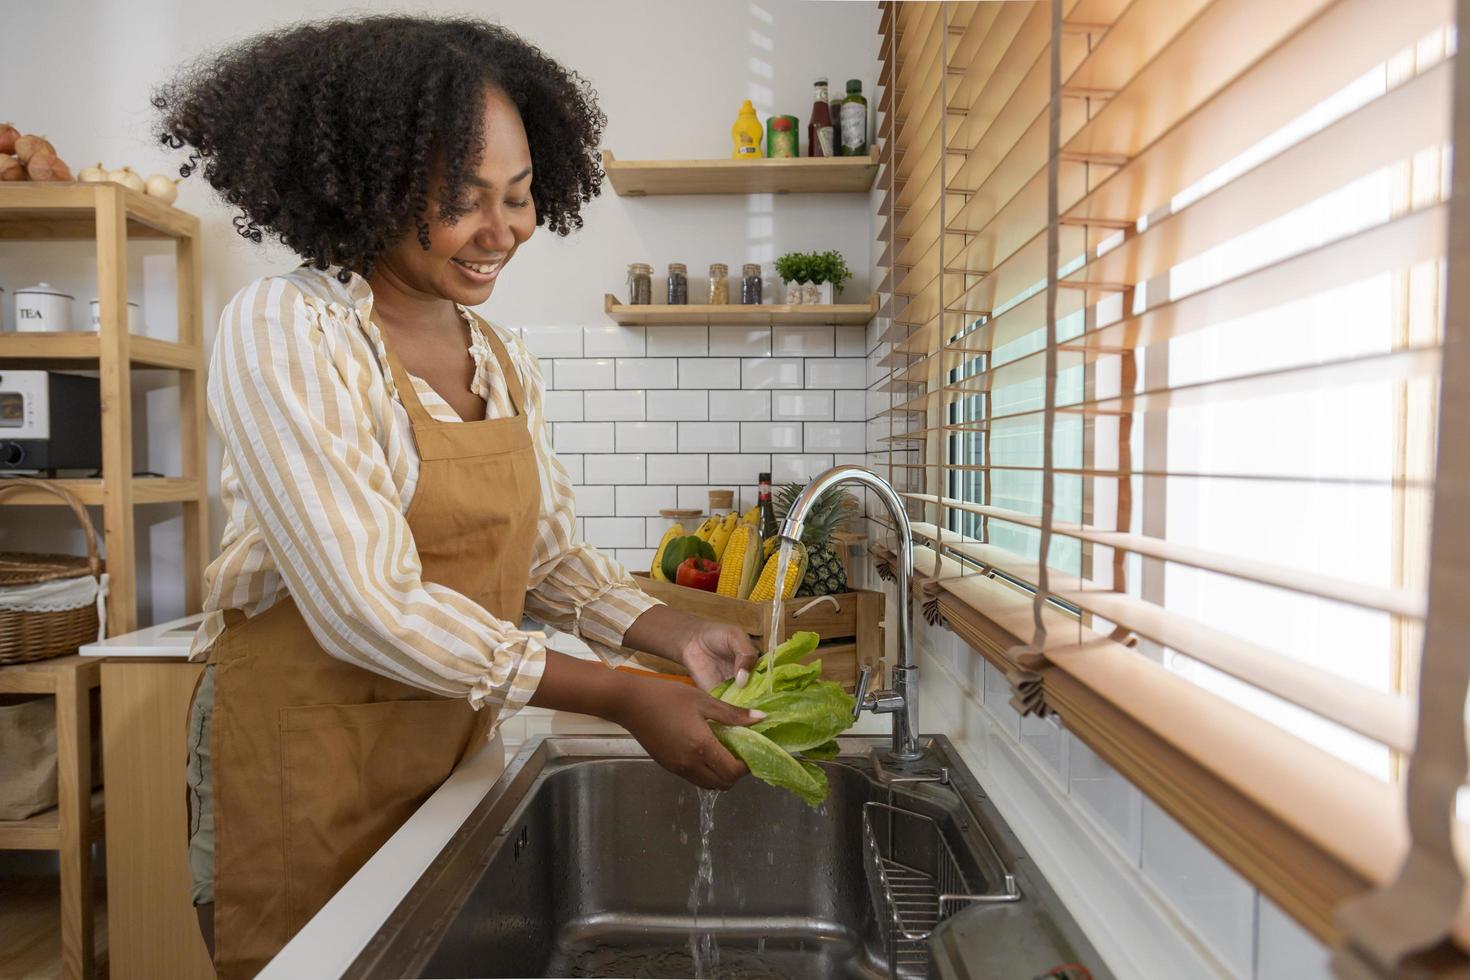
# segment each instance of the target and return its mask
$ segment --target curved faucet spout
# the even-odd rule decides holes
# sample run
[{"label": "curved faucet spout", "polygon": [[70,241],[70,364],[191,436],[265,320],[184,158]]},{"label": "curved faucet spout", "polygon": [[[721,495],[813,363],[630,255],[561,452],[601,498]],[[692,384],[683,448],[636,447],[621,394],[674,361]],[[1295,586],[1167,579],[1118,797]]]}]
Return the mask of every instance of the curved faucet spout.
[{"label": "curved faucet spout", "polygon": [[909,519],[901,498],[889,483],[867,468],[854,465],[843,465],[826,470],[809,484],[792,505],[780,532],[782,537],[799,542],[805,518],[815,500],[825,491],[840,484],[854,484],[871,489],[886,507],[898,534],[898,561],[897,660],[892,691],[879,691],[862,697],[859,707],[880,713],[893,713],[894,719],[892,757],[900,761],[912,761],[924,756],[918,744],[918,672],[912,658],[912,630],[911,601],[913,553]]}]

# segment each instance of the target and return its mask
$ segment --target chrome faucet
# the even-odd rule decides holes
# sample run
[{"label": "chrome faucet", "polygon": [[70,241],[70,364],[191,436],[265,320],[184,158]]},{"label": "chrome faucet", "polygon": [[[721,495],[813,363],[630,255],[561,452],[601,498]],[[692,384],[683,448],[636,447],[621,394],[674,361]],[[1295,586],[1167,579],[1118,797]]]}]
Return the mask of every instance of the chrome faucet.
[{"label": "chrome faucet", "polygon": [[898,608],[897,661],[892,689],[868,693],[871,667],[864,665],[857,684],[855,718],[863,710],[894,715],[891,758],[903,762],[918,760],[925,755],[918,742],[918,673],[912,658],[911,596],[913,565],[912,540],[908,516],[902,501],[892,486],[870,470],[857,465],[843,465],[829,469],[814,479],[792,504],[780,532],[782,538],[799,542],[805,515],[821,493],[839,484],[852,483],[871,489],[888,509],[898,534]]}]

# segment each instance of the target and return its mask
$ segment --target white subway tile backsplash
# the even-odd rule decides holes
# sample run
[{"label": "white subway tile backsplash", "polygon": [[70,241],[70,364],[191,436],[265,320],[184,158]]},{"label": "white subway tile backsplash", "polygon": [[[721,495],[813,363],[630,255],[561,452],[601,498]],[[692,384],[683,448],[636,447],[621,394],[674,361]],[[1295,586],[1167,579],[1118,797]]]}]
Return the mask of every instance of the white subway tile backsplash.
[{"label": "white subway tile backsplash", "polygon": [[608,326],[583,327],[583,354],[588,357],[640,357],[645,355],[645,327]]},{"label": "white subway tile backsplash", "polygon": [[584,397],[584,410],[588,421],[640,421],[644,419],[644,392],[640,389],[627,390],[587,391]]},{"label": "white subway tile backsplash", "polygon": [[[745,358],[742,363],[742,389],[800,388],[804,386],[802,358]],[[833,385],[813,385],[806,382],[805,387],[837,387]]]},{"label": "white subway tile backsplash", "polygon": [[1136,865],[1139,859],[1141,843],[1141,796],[1139,790],[1079,739],[1069,736],[1068,757],[1068,793],[1077,800],[1125,856],[1130,864]]},{"label": "white subway tile backsplash", "polygon": [[692,452],[699,453],[716,452],[734,447],[740,438],[739,424],[732,422],[680,422],[679,426],[678,451],[682,453]]},{"label": "white subway tile backsplash", "polygon": [[664,517],[645,517],[645,546],[656,549],[660,543],[669,523]]},{"label": "white subway tile backsplash", "polygon": [[616,514],[621,517],[645,517],[656,514],[662,509],[677,507],[677,486],[646,485],[616,486]]},{"label": "white subway tile backsplash", "polygon": [[833,326],[808,325],[798,326],[774,326],[772,333],[772,356],[806,356],[831,357],[834,353],[834,330]]},{"label": "white subway tile backsplash", "polygon": [[619,548],[614,551],[614,558],[629,571],[648,571],[655,553],[655,549],[635,549]]},{"label": "white subway tile backsplash", "polygon": [[679,358],[679,387],[685,389],[701,388],[706,389],[738,389],[741,385],[740,359],[736,358],[701,358]]},{"label": "white subway tile backsplash", "polygon": [[771,355],[772,331],[770,327],[758,327],[718,326],[709,331],[709,355],[716,356],[759,357]]},{"label": "white subway tile backsplash", "polygon": [[[605,389],[614,387],[614,362],[609,359],[559,359],[548,363],[553,366],[556,388],[561,390],[582,389]],[[552,382],[548,380],[546,385],[551,386]],[[549,362],[542,362],[544,366]]]},{"label": "white subway tile backsplash", "polygon": [[802,449],[802,423],[794,422],[746,422],[740,424],[740,447],[743,452],[792,452]]},{"label": "white subway tile backsplash", "polygon": [[575,513],[581,517],[615,516],[615,495],[613,486],[575,486],[574,490],[575,500]]},{"label": "white subway tile backsplash", "polygon": [[662,358],[617,358],[616,363],[616,387],[630,389],[636,388],[647,389],[671,389],[677,387],[677,360]]},{"label": "white subway tile backsplash", "polygon": [[613,423],[603,422],[559,422],[551,425],[553,446],[560,451],[589,453],[608,452],[613,450]]},{"label": "white subway tile backsplash", "polygon": [[771,417],[771,391],[713,391],[709,393],[709,419],[714,420],[737,421],[755,421],[766,420]]},{"label": "white subway tile backsplash", "polygon": [[835,392],[835,403],[834,418],[838,421],[865,421],[869,418],[868,407],[869,392],[862,390],[842,390]]},{"label": "white subway tile backsplash", "polygon": [[582,337],[582,328],[571,326],[534,326],[525,328],[522,333],[523,341],[531,353],[542,359],[557,358],[579,358],[583,356]]},{"label": "white subway tile backsplash", "polygon": [[646,328],[646,348],[648,356],[682,356],[691,355],[704,356],[708,354],[708,337],[709,327],[689,325],[687,326],[659,326]]},{"label": "white subway tile backsplash", "polygon": [[578,422],[583,420],[583,391],[546,391],[544,394],[543,407],[546,422]]},{"label": "white subway tile backsplash", "polygon": [[[707,512],[709,504],[708,493],[711,487],[706,485],[696,485],[692,486],[680,486],[678,492],[678,507],[689,509],[697,509],[702,512]],[[692,533],[695,528],[686,526],[686,530]],[[743,509],[738,506],[739,497],[737,493],[737,509]],[[714,489],[730,489],[728,488],[714,487]],[[694,522],[696,527],[698,522]]]},{"label": "white subway tile backsplash", "polygon": [[548,391],[554,387],[554,361],[535,359],[535,363],[540,372],[543,384]]},{"label": "white subway tile backsplash", "polygon": [[1329,980],[1333,975],[1329,968],[1330,950],[1264,896],[1258,894],[1257,940],[1255,980]]},{"label": "white subway tile backsplash", "polygon": [[770,393],[771,399],[771,418],[778,421],[821,420],[829,420],[833,418],[834,393],[830,391],[797,390],[793,391],[777,390]]},{"label": "white subway tile backsplash", "polygon": [[1187,923],[1219,954],[1236,976],[1250,977],[1253,964],[1254,929],[1254,891],[1246,881],[1149,799],[1143,800],[1141,870]]},{"label": "white subway tile backsplash", "polygon": [[772,454],[770,469],[773,481],[778,483],[791,482],[808,483],[813,477],[830,468],[833,464],[832,456],[820,454]]},{"label": "white subway tile backsplash", "polygon": [[860,326],[837,326],[835,330],[835,353],[836,357],[864,356],[868,353],[867,332],[866,327]]},{"label": "white subway tile backsplash", "polygon": [[650,483],[659,484],[676,484],[705,483],[709,480],[708,473],[707,456],[697,453],[679,453],[675,454],[651,454],[646,457],[647,478]]},{"label": "white subway tile backsplash", "polygon": [[648,392],[646,400],[646,418],[651,421],[705,421],[709,416],[709,396],[707,391],[662,390]]},{"label": "white subway tile backsplash", "polygon": [[859,389],[868,387],[866,362],[864,358],[855,357],[851,358],[815,358],[806,360],[805,388],[834,388]]},{"label": "white subway tile backsplash", "polygon": [[632,453],[623,454],[589,455],[584,457],[584,479],[587,484],[640,484],[645,482],[645,458],[642,454]]},{"label": "white subway tile backsplash", "polygon": [[555,453],[555,458],[567,472],[573,485],[583,483],[583,474],[584,470],[583,461],[584,457],[580,454],[569,454]]},{"label": "white subway tile backsplash", "polygon": [[759,472],[772,471],[772,457],[767,454],[711,454],[709,458],[709,482],[730,490],[743,485],[754,485],[757,481]]},{"label": "white subway tile backsplash", "polygon": [[806,422],[805,426],[804,447],[809,450],[827,451],[860,452],[866,448],[866,422]]},{"label": "white subway tile backsplash", "polygon": [[855,453],[853,454],[834,454],[833,459],[833,465],[857,465],[871,468],[878,472],[883,472],[880,468],[883,464],[878,460],[870,457],[865,453]]},{"label": "white subway tile backsplash", "polygon": [[663,421],[659,422],[616,422],[617,435],[616,440],[618,452],[672,452],[677,448],[678,423]]},{"label": "white subway tile backsplash", "polygon": [[621,547],[634,548],[644,548],[644,520],[640,517],[590,517],[584,519],[585,539],[599,549],[617,548]]}]

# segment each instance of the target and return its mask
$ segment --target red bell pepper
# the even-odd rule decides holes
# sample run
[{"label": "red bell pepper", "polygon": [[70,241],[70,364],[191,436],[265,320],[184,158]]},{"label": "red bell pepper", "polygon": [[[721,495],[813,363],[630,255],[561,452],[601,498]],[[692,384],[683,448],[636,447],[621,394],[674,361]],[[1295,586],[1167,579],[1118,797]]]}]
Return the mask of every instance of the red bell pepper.
[{"label": "red bell pepper", "polygon": [[712,560],[695,556],[687,559],[678,566],[676,574],[676,584],[712,592],[716,591],[720,574],[720,564]]}]

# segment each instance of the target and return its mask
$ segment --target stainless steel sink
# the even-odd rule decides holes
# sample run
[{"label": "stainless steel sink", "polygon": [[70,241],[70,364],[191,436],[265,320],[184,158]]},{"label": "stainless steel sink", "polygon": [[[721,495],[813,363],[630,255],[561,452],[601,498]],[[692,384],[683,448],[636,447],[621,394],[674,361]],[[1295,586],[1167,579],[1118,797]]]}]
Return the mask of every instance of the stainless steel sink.
[{"label": "stainless steel sink", "polygon": [[843,755],[826,765],[832,792],[822,809],[810,810],[795,797],[748,778],[715,802],[709,848],[712,888],[693,913],[690,902],[701,854],[699,792],[651,762],[631,738],[549,737],[526,746],[350,968],[348,977],[584,977],[695,977],[697,965],[703,976],[749,980],[786,977],[876,978],[891,975],[864,868],[862,804],[878,800],[926,816],[938,824],[972,891],[1002,895],[1009,874],[1018,874],[1022,898],[1005,909],[1007,930],[991,930],[995,957],[1024,946],[1033,961],[985,976],[1030,977],[1057,963],[1096,957],[1023,858],[945,740],[929,742],[952,776],[950,785],[881,782],[868,753],[873,740],[842,739]]}]

